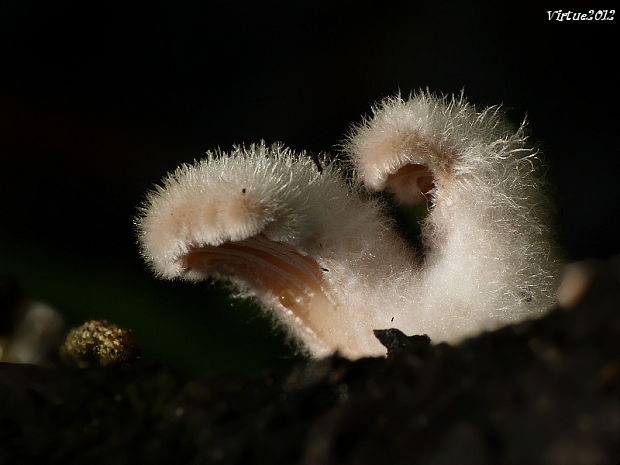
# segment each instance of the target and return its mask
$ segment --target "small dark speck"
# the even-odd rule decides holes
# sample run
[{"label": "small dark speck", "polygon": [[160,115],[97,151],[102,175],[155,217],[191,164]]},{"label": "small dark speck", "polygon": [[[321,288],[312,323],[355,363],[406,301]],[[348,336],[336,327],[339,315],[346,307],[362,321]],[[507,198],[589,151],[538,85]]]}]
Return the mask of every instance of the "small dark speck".
[{"label": "small dark speck", "polygon": [[321,269],[326,272],[330,271],[326,268],[323,268],[323,266]]},{"label": "small dark speck", "polygon": [[243,188],[242,190],[242,194],[245,194],[246,192],[246,188]]},{"label": "small dark speck", "polygon": [[392,323],[394,321],[394,317],[392,317],[391,320]]},{"label": "small dark speck", "polygon": [[323,169],[320,163],[319,159],[317,155],[311,152],[310,151],[309,155],[315,164],[320,175],[321,173],[322,175]]}]

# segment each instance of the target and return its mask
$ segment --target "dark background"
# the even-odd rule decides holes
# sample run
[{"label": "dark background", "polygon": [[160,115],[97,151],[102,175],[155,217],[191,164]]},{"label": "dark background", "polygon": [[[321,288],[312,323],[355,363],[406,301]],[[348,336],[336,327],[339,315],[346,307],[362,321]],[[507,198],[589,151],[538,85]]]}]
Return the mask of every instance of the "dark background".
[{"label": "dark background", "polygon": [[[172,363],[191,375],[214,369],[247,370],[285,366],[293,360],[292,352],[253,307],[228,300],[220,287],[155,281],[138,258],[132,220],[146,190],[181,162],[200,158],[206,150],[262,139],[316,152],[333,150],[350,126],[369,110],[370,104],[399,90],[406,94],[420,88],[449,93],[464,90],[470,101],[480,105],[503,103],[516,124],[527,115],[533,139],[543,150],[557,206],[558,238],[568,258],[605,257],[618,252],[616,223],[619,209],[617,143],[617,21],[549,22],[545,7],[467,2],[440,5],[384,2],[364,6],[361,2],[206,2],[35,2],[17,0],[0,2],[0,207],[0,273],[16,276],[27,294],[55,305],[72,324],[91,317],[106,317],[133,330],[148,355]],[[588,11],[575,3],[565,2],[552,8]]]}]

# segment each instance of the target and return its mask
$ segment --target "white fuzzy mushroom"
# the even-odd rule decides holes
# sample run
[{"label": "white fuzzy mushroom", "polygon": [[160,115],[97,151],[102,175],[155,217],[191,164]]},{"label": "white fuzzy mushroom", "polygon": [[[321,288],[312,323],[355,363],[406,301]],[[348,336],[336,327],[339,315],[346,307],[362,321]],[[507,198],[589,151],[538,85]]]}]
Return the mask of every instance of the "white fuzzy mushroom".
[{"label": "white fuzzy mushroom", "polygon": [[[322,160],[322,169],[305,153],[295,153],[281,145],[259,144],[236,148],[230,153],[212,153],[195,165],[183,165],[150,194],[138,221],[140,242],[145,259],[160,277],[199,280],[209,277],[230,279],[243,295],[254,296],[267,307],[312,356],[323,356],[337,351],[351,358],[386,353],[372,330],[396,327],[409,334],[428,334],[434,342],[457,342],[465,337],[543,312],[552,305],[558,266],[548,235],[547,203],[536,174],[536,152],[527,146],[523,126],[512,131],[497,106],[480,112],[462,99],[439,98],[423,92],[408,99],[388,98],[374,109],[374,116],[353,129],[346,145],[360,179],[345,182],[340,165]],[[425,250],[414,252],[397,233],[382,204],[365,193],[362,183],[371,190],[391,190],[403,204],[431,203],[431,210],[422,227]]]}]

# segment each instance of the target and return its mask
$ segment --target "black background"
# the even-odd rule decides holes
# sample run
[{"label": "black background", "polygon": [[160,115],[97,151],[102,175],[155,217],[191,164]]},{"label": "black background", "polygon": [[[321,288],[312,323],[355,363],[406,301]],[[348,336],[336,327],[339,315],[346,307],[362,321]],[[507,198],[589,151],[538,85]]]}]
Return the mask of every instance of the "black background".
[{"label": "black background", "polygon": [[436,4],[409,2],[278,2],[35,2],[15,0],[0,2],[0,152],[1,162],[0,273],[15,275],[28,294],[56,305],[72,323],[93,316],[105,316],[132,328],[147,350],[188,370],[274,366],[292,357],[253,308],[245,309],[225,299],[222,289],[153,281],[137,256],[132,220],[146,190],[181,162],[200,158],[206,150],[259,140],[282,141],[296,150],[333,151],[351,124],[369,111],[370,104],[399,90],[406,94],[421,87],[448,94],[464,89],[468,99],[479,106],[503,103],[515,124],[528,117],[533,141],[542,148],[557,207],[558,238],[568,258],[603,257],[618,252],[616,224],[619,210],[617,142],[617,21],[548,21],[546,9],[588,11],[568,1],[552,7],[469,2]]}]

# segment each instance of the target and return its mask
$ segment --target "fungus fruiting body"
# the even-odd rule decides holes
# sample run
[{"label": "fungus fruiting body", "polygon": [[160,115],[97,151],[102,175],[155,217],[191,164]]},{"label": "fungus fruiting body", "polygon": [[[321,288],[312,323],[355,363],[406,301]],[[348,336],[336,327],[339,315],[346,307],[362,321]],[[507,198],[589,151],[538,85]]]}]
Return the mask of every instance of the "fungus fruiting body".
[{"label": "fungus fruiting body", "polygon": [[[549,237],[547,202],[537,174],[537,152],[528,146],[523,125],[515,130],[508,125],[498,106],[479,111],[463,99],[419,93],[409,98],[389,97],[373,109],[373,116],[354,127],[343,146],[353,166],[354,179],[344,179],[345,166],[329,159],[263,143],[234,148],[230,153],[214,152],[192,165],[182,165],[149,195],[137,222],[143,256],[159,277],[196,281],[211,277],[233,281],[240,294],[257,298],[278,320],[311,356],[321,357],[335,351],[352,358],[386,353],[372,330],[396,327],[407,334],[428,334],[433,342],[456,342],[468,336],[544,312],[553,303],[558,265]],[[389,191],[404,205],[430,204],[429,213],[422,225],[423,250],[413,250],[397,232],[384,204],[368,191]]]}]

